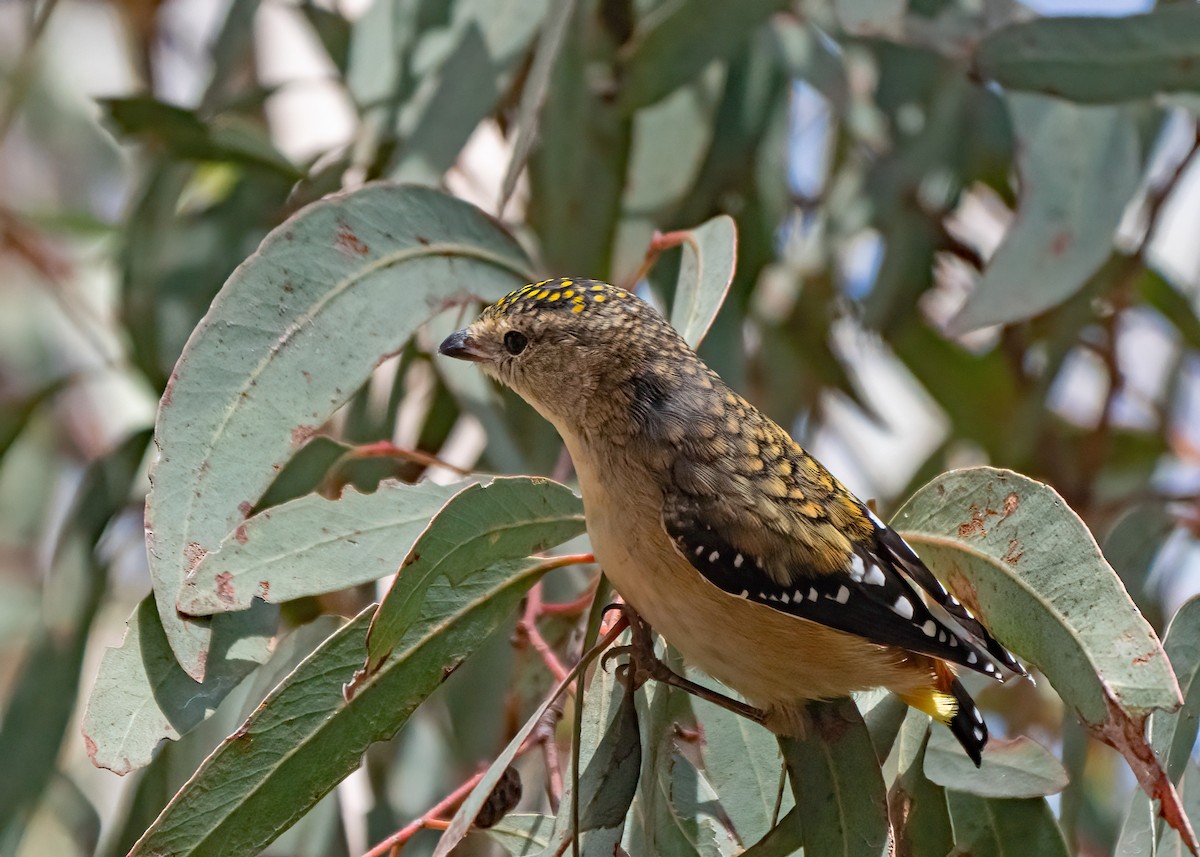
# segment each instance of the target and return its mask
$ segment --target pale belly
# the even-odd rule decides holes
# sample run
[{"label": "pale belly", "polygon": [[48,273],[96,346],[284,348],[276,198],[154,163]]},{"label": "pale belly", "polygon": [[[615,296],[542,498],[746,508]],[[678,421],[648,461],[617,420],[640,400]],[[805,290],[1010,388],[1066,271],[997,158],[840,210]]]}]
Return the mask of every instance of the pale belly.
[{"label": "pale belly", "polygon": [[727,594],[703,578],[672,546],[656,515],[646,516],[647,502],[604,503],[597,495],[600,485],[584,485],[588,528],[596,558],[620,595],[692,665],[737,691],[752,703],[769,710],[783,709],[782,716],[806,700],[842,697],[856,690],[884,686],[903,694],[930,682],[921,672],[914,671],[903,652],[833,630]]}]

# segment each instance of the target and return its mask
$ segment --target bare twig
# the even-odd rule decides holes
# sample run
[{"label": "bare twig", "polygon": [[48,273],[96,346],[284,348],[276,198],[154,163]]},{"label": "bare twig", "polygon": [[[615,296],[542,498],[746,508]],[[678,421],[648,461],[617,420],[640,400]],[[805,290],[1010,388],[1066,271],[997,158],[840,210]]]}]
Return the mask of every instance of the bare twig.
[{"label": "bare twig", "polygon": [[355,446],[346,456],[351,460],[358,460],[376,458],[394,458],[413,462],[429,467],[435,466],[445,468],[459,475],[465,476],[470,475],[471,471],[445,461],[432,454],[419,450],[406,448],[397,446],[389,441],[379,441],[372,443]]},{"label": "bare twig", "polygon": [[388,855],[395,857],[403,846],[414,836],[423,829],[433,829],[444,814],[457,807],[483,778],[485,771],[480,771],[472,776],[420,817],[392,835],[365,853],[363,857],[384,857]]}]

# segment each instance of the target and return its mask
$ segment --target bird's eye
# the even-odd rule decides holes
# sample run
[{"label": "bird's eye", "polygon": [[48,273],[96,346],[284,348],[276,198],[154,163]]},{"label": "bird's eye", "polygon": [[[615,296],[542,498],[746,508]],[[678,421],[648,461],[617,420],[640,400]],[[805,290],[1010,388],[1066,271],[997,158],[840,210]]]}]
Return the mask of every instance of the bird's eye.
[{"label": "bird's eye", "polygon": [[528,343],[527,337],[521,332],[514,330],[509,330],[504,337],[504,345],[506,350],[512,355],[518,355],[525,349]]}]

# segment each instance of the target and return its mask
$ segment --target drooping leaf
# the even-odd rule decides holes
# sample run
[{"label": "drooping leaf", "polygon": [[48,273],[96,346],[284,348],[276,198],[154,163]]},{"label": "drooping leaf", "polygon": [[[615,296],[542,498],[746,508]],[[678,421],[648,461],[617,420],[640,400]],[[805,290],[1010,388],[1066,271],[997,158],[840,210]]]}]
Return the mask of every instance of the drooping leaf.
[{"label": "drooping leaf", "polygon": [[160,456],[153,468],[146,515],[151,571],[164,630],[185,672],[200,680],[208,664],[210,629],[207,621],[181,618],[175,607],[184,576],[242,522],[282,465],[359,386],[382,357],[398,350],[421,322],[441,307],[476,296],[493,299],[527,278],[525,256],[509,236],[472,206],[425,188],[375,185],[313,204],[273,231],[257,252],[228,281],[188,343],[163,396],[156,433]]},{"label": "drooping leaf", "polygon": [[1156,709],[1175,710],[1180,704],[1179,689],[1166,656],[1153,630],[1137,611],[1116,574],[1105,561],[1086,526],[1050,487],[1007,470],[973,468],[945,473],[917,492],[892,521],[927,563],[1000,640],[1042,671],[1095,737],[1111,745],[1125,756],[1144,790],[1159,801],[1169,823],[1191,832],[1174,789],[1143,734],[1147,717]]},{"label": "drooping leaf", "polygon": [[385,661],[419,614],[429,586],[445,578],[453,585],[464,579],[469,580],[476,571],[498,561],[514,560],[565,542],[585,531],[581,501],[570,489],[549,480],[502,476],[486,484],[472,484],[458,491],[431,520],[401,564],[394,584],[374,616],[368,636],[366,673],[374,672]]},{"label": "drooping leaf", "polygon": [[889,828],[886,790],[869,733],[856,706],[848,700],[811,703],[808,708],[813,724],[812,734],[802,740],[787,738],[780,741],[787,764],[806,853],[837,855],[844,857],[880,857],[888,853]]},{"label": "drooping leaf", "polygon": [[136,845],[130,857],[162,854],[235,856],[256,854],[357,767],[368,744],[393,736],[420,702],[509,615],[526,591],[546,570],[537,561],[499,562],[453,584],[445,578],[430,583],[418,616],[385,665],[359,685],[348,700],[343,690],[361,664],[372,610],[366,610],[314,652],[259,706],[246,722],[211,755]]},{"label": "drooping leaf", "polygon": [[737,253],[737,231],[733,219],[726,215],[720,215],[695,228],[686,231],[682,244],[682,258],[672,305],[670,322],[693,348],[698,348],[725,299],[734,276]]},{"label": "drooping leaf", "polygon": [[989,799],[947,790],[946,795],[950,810],[956,849],[973,857],[1004,857],[1010,853],[1014,843],[1019,843],[1023,853],[1036,854],[1040,857],[1068,857],[1068,851],[1059,827],[1045,798],[1011,799]]},{"label": "drooping leaf", "polygon": [[[954,333],[1031,317],[1061,303],[1080,290],[1111,255],[1113,235],[1141,177],[1140,146],[1132,114],[1122,107],[1078,107],[1045,96],[1015,93],[1007,95],[1017,134],[1020,196],[1016,218],[960,312],[948,324]],[[1095,181],[1096,174],[1104,174],[1104,181]]]},{"label": "drooping leaf", "polygon": [[760,25],[774,12],[786,8],[787,3],[780,0],[752,0],[740,3],[727,3],[720,0],[689,0],[681,3],[661,4],[646,16],[622,51],[621,106],[630,112],[659,100],[700,73],[709,63],[730,57],[745,43],[754,29]]},{"label": "drooping leaf", "polygon": [[1067,774],[1058,760],[1039,744],[1022,735],[1008,741],[992,737],[984,749],[981,765],[977,768],[948,730],[940,729],[932,733],[924,755],[924,772],[931,782],[943,787],[987,798],[1022,798],[1041,797],[1060,792],[1067,786]]},{"label": "drooping leaf", "polygon": [[238,624],[234,635],[220,626],[229,616],[213,619],[221,646],[213,650],[214,662],[201,684],[194,681],[178,664],[166,638],[153,597],[148,595],[131,614],[121,645],[104,652],[83,722],[84,741],[93,764],[122,775],[149,764],[163,741],[177,739],[202,722],[216,705],[259,663],[238,656],[243,646],[255,652],[265,649],[276,629],[275,611],[251,611],[252,622]]},{"label": "drooping leaf", "polygon": [[537,140],[540,111],[547,97],[553,70],[567,36],[567,29],[574,17],[577,0],[561,0],[552,6],[544,21],[527,80],[522,89],[516,124],[517,128],[516,137],[502,183],[498,209],[502,212],[515,189],[519,177]]},{"label": "drooping leaf", "polygon": [[1010,90],[1030,90],[1082,102],[1113,102],[1150,97],[1159,92],[1200,91],[1200,8],[1191,3],[1166,3],[1146,14],[1115,17],[1049,17],[1011,25],[992,33],[979,44],[975,59],[978,73]]},{"label": "drooping leaf", "polygon": [[[741,843],[749,845],[763,839],[771,826],[784,770],[782,757],[775,737],[766,729],[719,706],[698,699],[693,701],[693,707],[705,741],[702,748],[703,769],[728,814]],[[789,793],[782,804],[780,815],[790,811],[792,801]]]},{"label": "drooping leaf", "polygon": [[248,609],[255,598],[274,603],[339,590],[394,574],[428,524],[449,499],[464,488],[462,484],[441,485],[427,482],[415,485],[388,482],[371,495],[348,490],[336,501],[311,494],[252,516],[223,541],[219,550],[205,557],[187,577],[179,595],[179,610],[189,615],[203,615]]},{"label": "drooping leaf", "polygon": [[601,828],[621,828],[636,791],[641,765],[641,739],[633,692],[627,689],[621,696],[621,700],[580,777],[580,832]]},{"label": "drooping leaf", "polygon": [[[1200,640],[1200,598],[1194,598],[1182,606],[1172,620],[1165,634],[1163,645],[1179,682],[1184,701],[1183,707],[1177,712],[1156,711],[1150,716],[1147,732],[1155,756],[1164,762],[1169,777],[1177,783],[1185,769],[1195,742],[1200,721]],[[1123,857],[1151,853],[1159,833],[1150,799],[1142,791],[1132,795],[1130,806],[1123,824],[1115,853]]]},{"label": "drooping leaf", "polygon": [[914,709],[908,709],[884,769],[885,779],[894,770],[888,794],[889,813],[893,823],[897,854],[907,855],[950,854],[954,843],[950,817],[944,789],[925,776],[929,740],[932,736],[929,716]]},{"label": "drooping leaf", "polygon": [[551,6],[546,0],[466,0],[453,4],[449,23],[443,32],[431,32],[420,47],[417,60],[436,55],[439,61],[414,67],[415,88],[409,101],[398,114],[395,131],[398,145],[395,161],[388,175],[398,181],[436,182],[453,164],[473,131],[494,109],[518,60],[523,56]]},{"label": "drooping leaf", "polygon": [[546,267],[551,273],[609,279],[611,271],[611,256],[625,182],[631,143],[631,123],[592,82],[589,65],[612,54],[611,37],[589,27],[591,4],[579,3],[567,29],[560,59],[554,67],[540,122],[541,143],[529,160],[531,195],[528,220],[539,238]]}]

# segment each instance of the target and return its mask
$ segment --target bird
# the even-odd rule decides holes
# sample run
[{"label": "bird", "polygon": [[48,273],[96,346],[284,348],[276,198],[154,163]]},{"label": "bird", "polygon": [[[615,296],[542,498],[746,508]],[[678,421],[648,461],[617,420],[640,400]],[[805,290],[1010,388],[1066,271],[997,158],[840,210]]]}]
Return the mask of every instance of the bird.
[{"label": "bird", "polygon": [[881,687],[947,726],[977,767],[988,739],[987,722],[956,674],[965,668],[1002,681],[1028,672],[936,578],[908,543],[775,423],[713,372],[655,307],[628,289],[589,279],[555,278],[525,285],[485,308],[478,318],[440,343],[440,354],[477,363],[486,375],[514,390],[557,429],[574,463],[594,556],[620,596],[690,664],[736,691],[764,713],[763,723],[777,734],[804,736],[807,704]]}]

